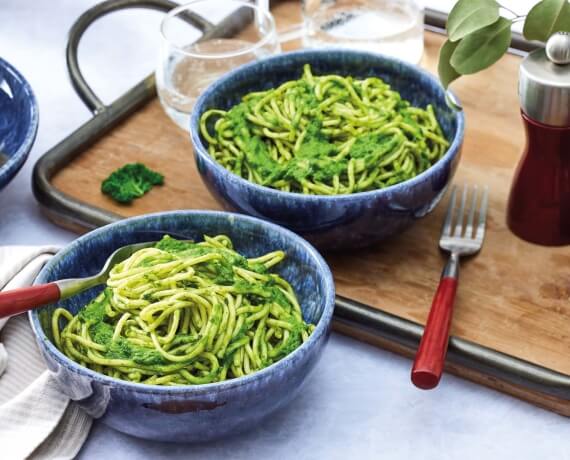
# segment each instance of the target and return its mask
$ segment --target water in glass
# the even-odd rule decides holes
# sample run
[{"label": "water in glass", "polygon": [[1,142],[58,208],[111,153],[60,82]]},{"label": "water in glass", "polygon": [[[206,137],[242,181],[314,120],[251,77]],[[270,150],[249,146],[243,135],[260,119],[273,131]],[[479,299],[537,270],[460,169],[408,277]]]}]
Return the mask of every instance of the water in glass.
[{"label": "water in glass", "polygon": [[421,59],[423,52],[423,9],[414,1],[392,0],[303,0],[303,10],[305,33],[303,46],[312,48],[323,47],[332,47],[355,48],[390,55],[417,64]]},{"label": "water in glass", "polygon": [[[224,74],[245,63],[279,52],[280,48],[273,18],[268,11],[259,9],[256,5],[238,0],[196,0],[178,8],[168,14],[162,25],[163,42],[161,48],[159,64],[156,71],[156,84],[158,95],[164,109],[173,121],[183,129],[188,130],[190,113],[198,96],[215,80]],[[251,20],[242,33],[236,38],[213,38],[199,41],[200,34],[185,19],[188,12],[204,14],[204,12],[215,13],[237,11],[248,14]]]}]

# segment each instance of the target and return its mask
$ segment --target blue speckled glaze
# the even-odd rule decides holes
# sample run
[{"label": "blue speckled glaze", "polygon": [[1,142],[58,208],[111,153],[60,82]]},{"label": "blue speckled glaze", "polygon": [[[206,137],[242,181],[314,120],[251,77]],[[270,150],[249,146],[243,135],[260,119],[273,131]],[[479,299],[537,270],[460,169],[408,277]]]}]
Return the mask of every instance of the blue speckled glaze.
[{"label": "blue speckled glaze", "polygon": [[38,124],[38,110],[36,100],[29,84],[16,69],[0,57],[0,158],[0,174],[0,189],[7,185],[9,181],[13,178],[25,162],[36,136]]},{"label": "blue speckled glaze", "polygon": [[[44,283],[63,278],[82,277],[96,273],[110,254],[117,248],[130,243],[156,240],[166,233],[179,238],[202,240],[204,235],[226,234],[231,238],[237,251],[247,256],[258,256],[272,250],[283,249],[288,256],[278,267],[279,273],[292,284],[299,298],[305,320],[317,325],[308,341],[284,359],[252,375],[214,384],[178,387],[169,387],[131,383],[108,377],[85,368],[67,358],[50,341],[49,325],[54,305],[30,312],[30,320],[41,351],[49,368],[55,375],[65,393],[78,402],[91,414],[117,430],[146,439],[179,442],[208,441],[251,428],[274,411],[286,405],[300,390],[303,382],[318,360],[329,334],[335,295],[333,278],[324,260],[310,244],[290,231],[259,219],[232,213],[209,211],[177,211],[131,218],[101,228],[82,236],[53,257],[36,278],[36,283]],[[64,307],[76,312],[97,294],[99,287],[62,302]]]},{"label": "blue speckled glaze", "polygon": [[[324,50],[305,50],[269,57],[240,67],[224,76],[208,87],[195,104],[190,123],[191,139],[194,149],[197,166],[205,183],[211,192],[225,208],[266,219],[292,229],[322,249],[336,249],[365,246],[384,239],[405,229],[415,221],[429,213],[439,202],[458,165],[464,133],[464,115],[449,108],[446,102],[444,89],[434,77],[418,67],[390,57],[361,51],[328,49]],[[451,146],[442,159],[426,171],[410,180],[384,189],[347,195],[329,196],[304,195],[279,191],[251,183],[226,170],[209,156],[205,142],[199,132],[199,119],[206,110],[213,108],[227,109],[236,104],[246,93],[273,88],[286,81],[299,78],[305,63],[310,63],[316,75],[330,73],[360,77],[377,76],[386,81],[406,99],[416,106],[434,105],[438,119]]]}]

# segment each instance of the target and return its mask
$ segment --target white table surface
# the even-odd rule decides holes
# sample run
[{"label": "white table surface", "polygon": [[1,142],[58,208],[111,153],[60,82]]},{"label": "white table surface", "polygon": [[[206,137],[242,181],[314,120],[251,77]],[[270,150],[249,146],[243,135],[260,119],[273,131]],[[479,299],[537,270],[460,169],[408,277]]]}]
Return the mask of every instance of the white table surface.
[{"label": "white table surface", "polygon": [[[438,389],[430,392],[417,391],[409,382],[410,361],[389,353],[341,336],[333,334],[323,357],[299,398],[261,427],[237,438],[200,446],[160,444],[129,437],[96,422],[80,455],[82,459],[109,458],[211,458],[342,459],[346,458],[433,459],[570,459],[570,421],[510,397],[445,374]],[[67,33],[74,19],[95,2],[91,0],[0,0],[0,55],[16,66],[32,84],[40,104],[40,129],[30,159],[16,178],[0,195],[0,244],[65,244],[76,236],[60,229],[46,220],[39,211],[31,191],[31,172],[35,160],[48,149],[88,119],[90,115],[71,88],[66,73],[64,51]],[[80,46],[81,61],[86,77],[104,101],[111,101],[152,70],[157,42],[156,29],[161,16],[158,12],[119,12],[99,22],[88,33]]]}]

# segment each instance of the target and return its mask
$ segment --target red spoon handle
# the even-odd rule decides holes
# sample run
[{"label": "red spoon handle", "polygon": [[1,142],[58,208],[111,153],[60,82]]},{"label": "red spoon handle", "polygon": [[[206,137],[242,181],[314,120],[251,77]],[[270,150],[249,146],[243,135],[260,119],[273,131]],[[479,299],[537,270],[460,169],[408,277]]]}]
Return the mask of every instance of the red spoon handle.
[{"label": "red spoon handle", "polygon": [[0,293],[0,319],[18,314],[34,308],[38,306],[54,302],[60,299],[60,289],[56,283],[50,283],[1,292]]},{"label": "red spoon handle", "polygon": [[447,349],[454,302],[457,285],[457,279],[452,277],[443,277],[441,280],[433,300],[431,309],[415,359],[412,370],[411,379],[415,386],[422,389],[431,389],[437,386],[442,375]]}]

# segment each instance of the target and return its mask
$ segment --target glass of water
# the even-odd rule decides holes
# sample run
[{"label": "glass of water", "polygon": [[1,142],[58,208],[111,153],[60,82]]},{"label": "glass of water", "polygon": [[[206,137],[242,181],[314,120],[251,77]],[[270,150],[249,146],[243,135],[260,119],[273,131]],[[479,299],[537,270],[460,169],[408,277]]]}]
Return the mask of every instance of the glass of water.
[{"label": "glass of water", "polygon": [[304,46],[309,48],[328,47],[354,48],[393,56],[415,64],[420,62],[423,52],[423,9],[418,0],[302,0],[304,29]]},{"label": "glass of water", "polygon": [[[280,47],[273,17],[265,8],[240,0],[195,0],[172,10],[166,15],[161,26],[162,41],[159,62],[156,72],[156,85],[159,98],[167,114],[184,130],[189,130],[189,117],[195,101],[207,86],[222,75],[242,64],[280,52]],[[236,33],[234,38],[211,38],[203,35],[192,24],[195,14],[211,23],[224,23],[230,36],[232,30]],[[237,31],[243,27],[242,33]]]}]

